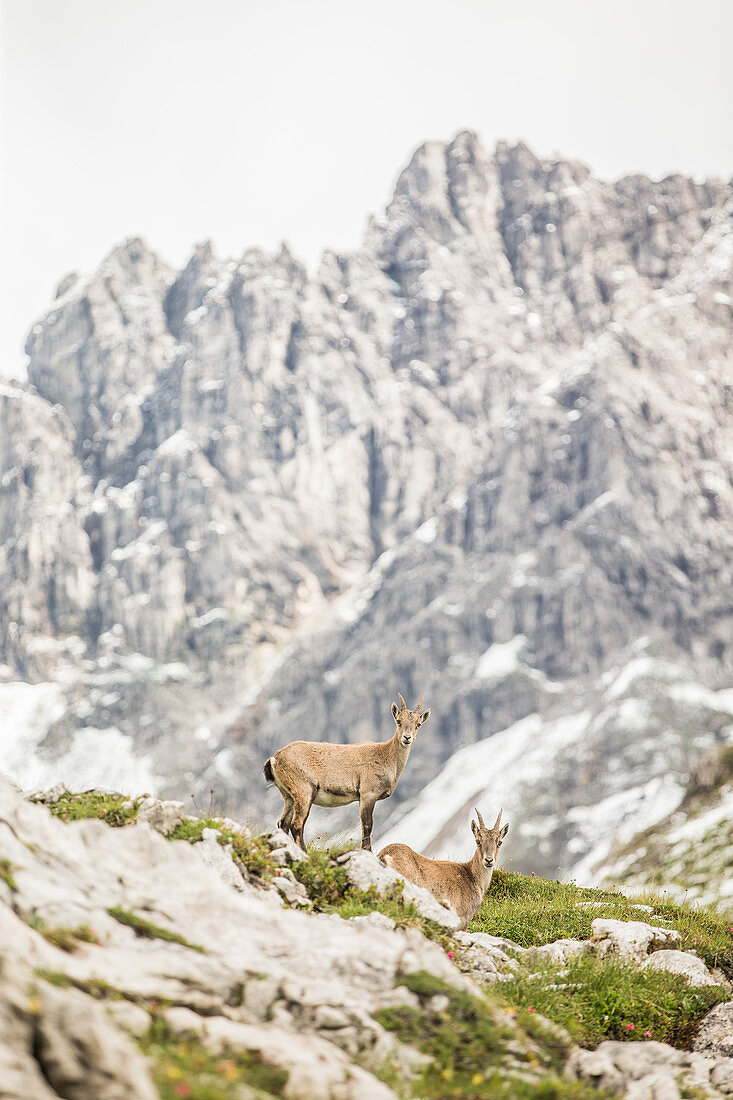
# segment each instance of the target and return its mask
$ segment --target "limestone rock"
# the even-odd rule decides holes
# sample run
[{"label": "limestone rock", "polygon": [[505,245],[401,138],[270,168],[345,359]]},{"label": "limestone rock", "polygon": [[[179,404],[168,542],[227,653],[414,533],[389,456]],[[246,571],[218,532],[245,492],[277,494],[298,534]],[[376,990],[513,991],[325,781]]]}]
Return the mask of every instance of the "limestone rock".
[{"label": "limestone rock", "polygon": [[74,1100],[155,1100],[157,1092],[151,1081],[146,1061],[131,1041],[111,1024],[102,1006],[81,995],[48,987],[40,993],[41,1007],[35,1030],[35,1055],[46,1079],[59,1095]]},{"label": "limestone rock", "polygon": [[362,923],[393,930],[396,926],[396,922],[385,914],[376,911],[367,914],[350,918],[351,922],[357,924]]},{"label": "limestone rock", "polygon": [[[475,990],[438,947],[414,931],[398,932],[387,922],[341,920],[272,907],[268,892],[249,888],[240,894],[220,878],[220,868],[207,866],[196,849],[218,844],[216,829],[196,844],[169,840],[151,828],[112,828],[94,819],[64,824],[0,778],[0,838],[3,854],[12,863],[17,886],[10,905],[0,901],[0,1020],[12,1046],[0,1045],[3,1087],[12,1097],[52,1097],[47,1081],[61,1094],[80,1098],[154,1097],[147,1067],[129,1038],[144,1031],[148,1017],[141,1005],[167,1003],[171,1027],[200,1032],[212,1050],[247,1049],[290,1072],[287,1096],[316,1098],[324,1094],[314,1081],[330,1082],[334,1096],[362,1098],[392,1095],[363,1067],[397,1055],[406,1068],[423,1063],[415,1051],[403,1051],[372,1017],[380,1007],[404,1001],[408,994],[395,990],[403,976],[426,970],[455,988]],[[72,954],[60,950],[24,922],[21,914],[34,914],[49,926],[89,924],[101,943],[81,944]],[[109,987],[122,999],[107,1006],[75,988],[58,988],[38,980],[38,993],[28,998],[34,970],[62,973],[77,986]],[[184,943],[135,934],[136,916],[183,939]],[[121,908],[132,917],[133,928],[115,919],[109,911]],[[286,869],[280,877],[294,887],[293,873]]]},{"label": "limestone rock", "polygon": [[597,918],[591,924],[592,935],[595,945],[594,949],[599,956],[612,955],[640,959],[644,958],[653,947],[669,946],[679,943],[681,937],[678,931],[652,926],[640,921],[627,921]]},{"label": "limestone rock", "polygon": [[[388,1100],[396,1095],[370,1074],[352,1063],[331,1044],[315,1036],[303,1037],[292,1031],[271,1027],[254,1026],[233,1021],[220,1016],[201,1017],[185,1010],[168,1010],[166,1020],[178,1034],[196,1034],[213,1053],[222,1054],[230,1050],[255,1052],[267,1064],[287,1070],[289,1075],[284,1094],[290,1100],[316,1100],[325,1095],[342,1097],[346,1100]],[[335,1019],[332,1009],[325,1029],[331,1028]]]},{"label": "limestone rock", "polygon": [[146,824],[162,834],[167,835],[172,832],[187,816],[185,804],[183,802],[170,800],[158,801],[150,798],[143,801],[138,811],[136,819],[138,824]]},{"label": "limestone rock", "polygon": [[336,861],[345,868],[349,882],[358,889],[366,891],[373,887],[380,896],[390,893],[397,886],[401,888],[404,899],[413,902],[421,915],[434,921],[449,931],[457,931],[460,927],[460,919],[454,911],[438,902],[430,892],[415,885],[384,864],[371,852],[364,850],[354,850],[339,856]]},{"label": "limestone rock", "polygon": [[306,861],[308,856],[292,838],[282,830],[278,829],[270,836],[266,839],[276,861],[279,853],[282,853],[282,859],[286,862],[296,863]]},{"label": "limestone rock", "polygon": [[280,892],[289,904],[305,908],[309,908],[311,904],[305,887],[292,876],[286,869],[277,874],[272,881],[272,885]]},{"label": "limestone rock", "polygon": [[725,1003],[718,1005],[705,1016],[698,1030],[693,1043],[693,1048],[697,1051],[711,1055],[719,1055],[733,1058],[733,1000]]},{"label": "limestone rock", "polygon": [[534,956],[551,962],[564,963],[568,958],[592,952],[595,945],[590,941],[582,941],[571,939],[560,939],[548,944],[527,949]]},{"label": "limestone rock", "polygon": [[[496,981],[516,970],[519,964],[513,956],[526,950],[504,938],[484,933],[471,933],[458,931],[455,935],[455,940],[460,946],[457,959],[458,967],[479,983]],[[513,955],[508,954],[506,949],[511,950]]]},{"label": "limestone rock", "polygon": [[728,1094],[729,1071],[733,1066],[733,1060],[709,1058],[697,1053],[688,1053],[659,1042],[625,1042],[607,1041],[600,1044],[594,1051],[576,1050],[571,1056],[566,1066],[566,1075],[572,1079],[584,1081],[630,1100],[678,1100],[681,1088],[688,1090],[702,1090],[703,1095],[721,1097]]},{"label": "limestone rock", "polygon": [[219,842],[219,833],[216,829],[207,828],[202,831],[201,841],[193,845],[192,849],[203,861],[206,865],[213,869],[222,881],[239,892],[243,892],[246,884],[241,872],[235,865],[232,859],[232,845],[222,846]]},{"label": "limestone rock", "polygon": [[648,969],[662,970],[684,977],[691,986],[717,985],[716,979],[710,972],[702,959],[693,952],[667,949],[654,952],[642,963],[643,968]]},{"label": "limestone rock", "polygon": [[507,938],[486,933],[461,931],[456,933],[455,938],[459,943],[487,949],[499,949],[505,952],[510,951],[517,954],[521,954],[525,949]]}]

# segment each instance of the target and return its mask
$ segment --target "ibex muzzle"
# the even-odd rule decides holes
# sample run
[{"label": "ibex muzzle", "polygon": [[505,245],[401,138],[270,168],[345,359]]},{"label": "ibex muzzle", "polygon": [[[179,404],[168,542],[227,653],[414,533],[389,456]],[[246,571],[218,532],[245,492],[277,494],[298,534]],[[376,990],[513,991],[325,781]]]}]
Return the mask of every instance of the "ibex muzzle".
[{"label": "ibex muzzle", "polygon": [[285,807],[278,824],[280,828],[290,832],[296,842],[304,848],[304,827],[313,804],[326,807],[342,806],[359,800],[362,830],[362,848],[370,849],[374,807],[377,801],[387,798],[393,793],[419,729],[430,715],[430,710],[422,711],[422,698],[414,710],[408,710],[403,697],[399,695],[400,705],[392,704],[392,714],[396,723],[395,733],[389,741],[341,745],[301,741],[293,742],[281,749],[265,762],[264,771],[266,781],[275,783],[284,798]]}]

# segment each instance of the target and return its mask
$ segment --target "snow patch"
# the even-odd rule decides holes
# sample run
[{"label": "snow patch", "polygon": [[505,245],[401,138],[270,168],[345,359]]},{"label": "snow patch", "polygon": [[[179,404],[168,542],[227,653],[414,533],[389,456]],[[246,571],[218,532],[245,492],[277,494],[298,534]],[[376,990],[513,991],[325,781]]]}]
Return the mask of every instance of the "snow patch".
[{"label": "snow patch", "polygon": [[434,542],[436,538],[438,529],[438,517],[431,517],[416,530],[415,537],[421,542],[425,544],[430,544]]},{"label": "snow patch", "polygon": [[516,670],[520,664],[518,656],[525,645],[527,640],[524,635],[518,634],[510,642],[494,644],[479,657],[475,671],[475,676],[482,680],[500,680]]},{"label": "snow patch", "polygon": [[569,845],[569,851],[585,849],[586,854],[571,868],[570,877],[582,885],[595,885],[593,868],[607,856],[614,841],[624,844],[635,835],[664,819],[676,808],[684,794],[685,786],[680,776],[669,774],[652,779],[644,784],[615,793],[592,805],[570,808],[565,819],[574,826],[577,836]]},{"label": "snow patch", "polygon": [[15,778],[27,789],[44,788],[63,781],[72,790],[86,789],[97,786],[124,791],[131,796],[156,791],[162,781],[155,773],[147,757],[136,757],[132,738],[115,727],[104,729],[86,727],[77,731],[71,744],[61,757],[40,754],[26,760],[16,769]]},{"label": "snow patch", "polygon": [[706,832],[717,825],[722,821],[733,819],[733,789],[724,792],[719,803],[705,812],[695,817],[691,817],[683,824],[671,830],[668,836],[669,842],[673,844],[683,840],[702,840]]},{"label": "snow patch", "polygon": [[698,683],[692,682],[684,682],[670,685],[669,696],[675,701],[703,707],[712,711],[733,714],[733,689],[726,689],[718,691],[713,691]]},{"label": "snow patch", "polygon": [[43,740],[52,724],[64,714],[65,706],[62,687],[54,683],[32,684],[18,681],[0,684],[0,756],[3,772],[22,784],[24,771],[39,744]]}]

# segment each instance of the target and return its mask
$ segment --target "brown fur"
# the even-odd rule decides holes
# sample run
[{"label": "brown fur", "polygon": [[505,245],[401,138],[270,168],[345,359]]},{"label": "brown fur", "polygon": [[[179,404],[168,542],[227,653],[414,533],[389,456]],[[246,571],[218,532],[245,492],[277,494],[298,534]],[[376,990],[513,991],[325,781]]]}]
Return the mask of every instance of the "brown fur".
[{"label": "brown fur", "polygon": [[296,842],[305,849],[303,831],[312,805],[339,806],[359,800],[362,831],[362,848],[370,849],[374,807],[377,801],[387,798],[392,794],[406,763],[418,729],[429,718],[430,710],[421,713],[422,700],[412,712],[399,695],[401,706],[392,705],[392,713],[396,723],[395,735],[387,742],[367,742],[350,745],[295,741],[276,752],[264,765],[265,779],[272,779],[284,798],[285,806],[278,824],[280,828],[290,832]]},{"label": "brown fur", "polygon": [[456,912],[461,920],[461,928],[466,928],[478,910],[490,883],[500,847],[509,828],[508,824],[500,828],[501,810],[493,829],[487,829],[477,809],[478,822],[471,823],[477,847],[473,857],[465,863],[431,859],[412,850],[409,846],[398,843],[386,846],[379,854],[380,859],[410,881],[430,891],[440,900],[448,903]]}]

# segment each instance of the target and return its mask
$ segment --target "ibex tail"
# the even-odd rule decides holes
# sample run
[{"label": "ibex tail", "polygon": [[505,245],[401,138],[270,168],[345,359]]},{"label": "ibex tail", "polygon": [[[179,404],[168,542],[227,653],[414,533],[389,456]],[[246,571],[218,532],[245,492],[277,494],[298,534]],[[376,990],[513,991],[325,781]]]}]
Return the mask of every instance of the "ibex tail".
[{"label": "ibex tail", "polygon": [[263,772],[265,779],[268,783],[274,782],[274,776],[272,768],[272,761],[270,757],[265,763],[263,768]]}]

